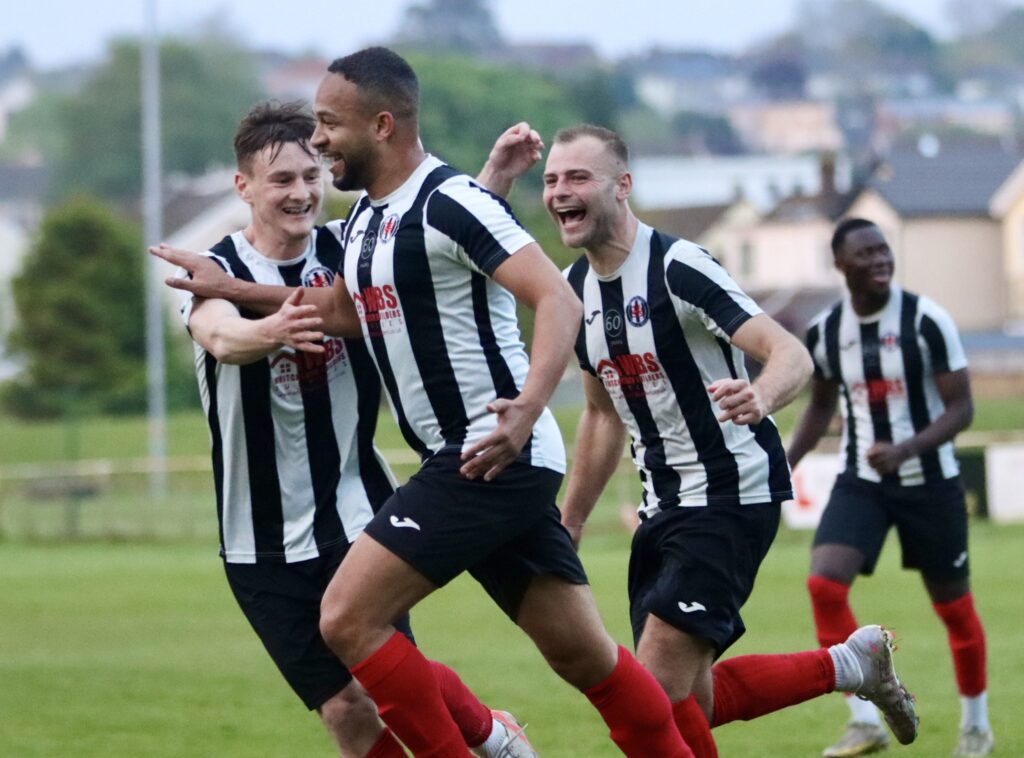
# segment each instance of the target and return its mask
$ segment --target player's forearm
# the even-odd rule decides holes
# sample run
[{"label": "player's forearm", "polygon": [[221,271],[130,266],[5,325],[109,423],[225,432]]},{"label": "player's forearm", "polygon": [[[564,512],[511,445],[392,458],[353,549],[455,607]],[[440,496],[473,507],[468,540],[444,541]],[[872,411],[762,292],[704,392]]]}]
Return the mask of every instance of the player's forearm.
[{"label": "player's forearm", "polygon": [[217,296],[230,301],[251,311],[265,315],[269,315],[276,312],[292,293],[295,288],[283,286],[259,284],[234,278],[226,278],[222,284],[222,291],[218,292]]},{"label": "player's forearm", "polygon": [[774,345],[757,379],[753,384],[766,406],[769,414],[790,403],[806,385],[812,375],[813,367],[810,357],[805,348],[794,338],[787,338]]},{"label": "player's forearm", "polygon": [[973,420],[973,402],[969,397],[947,406],[945,411],[926,427],[909,439],[900,444],[908,457],[914,457],[930,451],[951,440],[960,432],[967,428]]},{"label": "player's forearm", "polygon": [[834,414],[834,408],[823,408],[812,404],[805,411],[798,423],[791,440],[786,447],[788,462],[794,469],[806,453],[815,448],[826,432]]},{"label": "player's forearm", "polygon": [[619,418],[588,408],[584,409],[577,428],[576,439],[576,450],[562,507],[562,522],[569,528],[579,531],[588,519],[600,496],[619,464],[625,440],[625,431]]},{"label": "player's forearm", "polygon": [[561,288],[554,289],[537,303],[535,314],[534,330],[530,355],[530,367],[524,387],[517,401],[535,410],[538,415],[543,411],[560,380],[571,356],[582,313],[582,307],[573,293],[569,290],[571,297],[566,297]]},{"label": "player's forearm", "polygon": [[273,339],[266,327],[266,319],[253,320],[236,317],[227,317],[218,319],[208,327],[192,328],[193,338],[221,363],[237,365],[245,365],[265,357],[280,347],[280,343]]},{"label": "player's forearm", "polygon": [[476,182],[487,189],[491,192],[503,198],[507,197],[517,177],[504,171],[501,171],[493,167],[489,160],[483,167],[475,179]]}]

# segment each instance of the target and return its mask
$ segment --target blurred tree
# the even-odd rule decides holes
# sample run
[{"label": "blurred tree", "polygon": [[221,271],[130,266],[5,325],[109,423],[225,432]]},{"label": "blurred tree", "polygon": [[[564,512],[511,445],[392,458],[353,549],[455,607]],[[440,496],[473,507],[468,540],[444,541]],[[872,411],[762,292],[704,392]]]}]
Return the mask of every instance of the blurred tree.
[{"label": "blurred tree", "polygon": [[[516,122],[527,119],[548,143],[556,130],[584,120],[584,114],[569,89],[541,73],[487,64],[463,57],[411,54],[407,57],[419,77],[421,89],[420,124],[424,143],[429,151],[467,173],[475,174],[483,164],[497,136]],[[539,188],[539,169],[527,174],[526,183]]]},{"label": "blurred tree", "polygon": [[[965,36],[955,41],[952,46],[954,59],[961,69],[982,68],[1002,68],[1024,66],[1024,45],[1020,44],[1024,36],[1024,9],[1014,8],[1007,10],[986,29],[975,34]],[[1012,82],[1019,82],[1020,71],[1008,72]]]},{"label": "blurred tree", "polygon": [[[41,101],[43,110],[26,114],[30,117],[52,116],[60,132],[59,141],[48,135],[48,148],[55,149],[53,187],[61,198],[82,190],[113,199],[136,196],[141,186],[141,107],[139,91],[140,47],[134,40],[111,42],[106,62],[96,69],[85,85],[74,92],[58,95],[56,102]],[[161,78],[163,158],[164,171],[197,174],[216,164],[230,164],[232,157],[231,137],[239,119],[262,94],[253,58],[235,44],[223,38],[205,38],[187,41],[165,41],[161,46]]]},{"label": "blurred tree", "polygon": [[415,4],[408,7],[395,37],[394,44],[408,48],[458,53],[492,51],[502,46],[503,42],[490,10],[488,0],[430,0],[422,4]]},{"label": "blurred tree", "polygon": [[[78,195],[62,205],[52,208],[43,218],[34,243],[11,287],[17,316],[8,346],[10,353],[24,362],[24,370],[1,388],[4,408],[14,415],[32,417],[101,412],[118,413],[142,411],[145,407],[143,256],[140,231],[96,199]],[[180,349],[168,353],[174,388],[172,406],[194,402],[195,392],[182,392],[180,376],[187,375],[187,360]]]}]

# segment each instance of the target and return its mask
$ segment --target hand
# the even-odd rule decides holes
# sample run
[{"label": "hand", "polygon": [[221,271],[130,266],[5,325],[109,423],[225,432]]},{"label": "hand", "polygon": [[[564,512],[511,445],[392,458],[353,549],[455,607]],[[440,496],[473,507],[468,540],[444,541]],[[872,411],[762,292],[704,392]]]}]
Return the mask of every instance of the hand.
[{"label": "hand", "polygon": [[498,423],[495,429],[463,452],[461,458],[464,463],[459,472],[468,479],[475,479],[482,475],[485,481],[491,481],[504,469],[517,458],[531,434],[539,412],[533,412],[516,400],[498,399],[486,406],[488,411],[498,416]]},{"label": "hand", "polygon": [[583,534],[585,524],[571,524],[567,523],[563,520],[562,525],[569,533],[573,546],[578,552]]},{"label": "hand", "polygon": [[198,297],[214,299],[218,298],[230,300],[228,287],[233,281],[232,277],[228,276],[218,263],[209,257],[185,250],[172,248],[162,243],[148,249],[151,254],[185,270],[190,277],[173,277],[165,279],[165,284],[172,288],[187,291]]},{"label": "hand", "polygon": [[875,442],[866,453],[867,463],[880,474],[884,475],[897,472],[901,464],[910,457],[910,453],[904,447],[888,442]]},{"label": "hand", "polygon": [[322,342],[324,335],[318,328],[322,325],[323,319],[315,315],[318,308],[314,305],[301,305],[305,290],[299,286],[288,298],[277,312],[261,320],[269,341],[275,344],[287,346],[299,351],[314,353],[325,353],[325,348]]},{"label": "hand", "polygon": [[509,128],[498,138],[490,153],[484,170],[503,177],[510,181],[519,177],[540,160],[544,144],[538,132],[530,128],[529,124],[524,121]]},{"label": "hand", "polygon": [[718,417],[718,421],[722,422],[731,421],[739,425],[750,425],[757,424],[768,415],[768,409],[756,387],[745,380],[737,379],[725,379],[716,381],[707,386],[713,400],[717,402],[722,413]]}]

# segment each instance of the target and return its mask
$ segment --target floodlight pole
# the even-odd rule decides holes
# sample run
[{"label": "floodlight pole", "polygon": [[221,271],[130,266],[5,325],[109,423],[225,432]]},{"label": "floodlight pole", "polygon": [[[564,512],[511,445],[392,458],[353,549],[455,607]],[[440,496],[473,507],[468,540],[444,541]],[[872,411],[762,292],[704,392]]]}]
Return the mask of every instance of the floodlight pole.
[{"label": "floodlight pole", "polygon": [[[145,25],[141,50],[141,78],[144,233],[146,246],[158,244],[163,236],[160,105],[159,40],[157,25],[157,0],[145,0]],[[167,454],[166,429],[165,354],[163,326],[163,284],[158,260],[146,254],[145,277],[145,310],[148,434],[148,450],[152,465],[149,476],[149,487],[151,496],[163,496],[167,489],[166,458]]]}]

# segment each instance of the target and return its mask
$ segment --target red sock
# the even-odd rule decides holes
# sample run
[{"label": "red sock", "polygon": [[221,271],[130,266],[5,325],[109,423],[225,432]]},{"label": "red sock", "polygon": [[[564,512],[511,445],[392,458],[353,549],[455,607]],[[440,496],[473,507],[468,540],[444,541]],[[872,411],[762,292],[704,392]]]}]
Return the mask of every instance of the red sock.
[{"label": "red sock", "polygon": [[857,623],[848,603],[849,585],[819,576],[811,575],[807,581],[807,587],[810,595],[814,620],[819,644],[824,647],[843,642],[857,629]]},{"label": "red sock", "polygon": [[403,634],[396,631],[386,643],[349,670],[367,691],[376,704],[382,719],[417,758],[465,758],[469,753],[456,725],[447,711],[430,664]]},{"label": "red sock", "polygon": [[405,751],[389,729],[385,727],[377,741],[374,744],[364,758],[407,758]]},{"label": "red sock", "polygon": [[711,726],[715,727],[737,720],[750,720],[833,691],[835,687],[835,667],[827,649],[820,648],[816,650],[791,654],[739,656],[721,661],[712,667],[714,694],[714,710]]},{"label": "red sock", "polygon": [[952,602],[933,604],[934,609],[946,627],[959,691],[962,696],[971,697],[979,695],[986,690],[986,642],[983,627],[974,607],[972,594],[968,593]]},{"label": "red sock", "polygon": [[692,693],[685,699],[672,704],[672,712],[674,721],[678,730],[696,758],[718,758],[717,748],[711,733],[707,718]]},{"label": "red sock", "polygon": [[671,706],[666,695],[652,675],[624,648],[619,646],[617,666],[605,681],[583,691],[609,727],[611,739],[628,758],[693,758],[693,753],[684,742],[672,719]]},{"label": "red sock", "polygon": [[467,745],[473,748],[483,743],[491,733],[492,721],[490,709],[479,700],[465,684],[454,670],[437,661],[429,661],[446,707],[457,725]]}]

